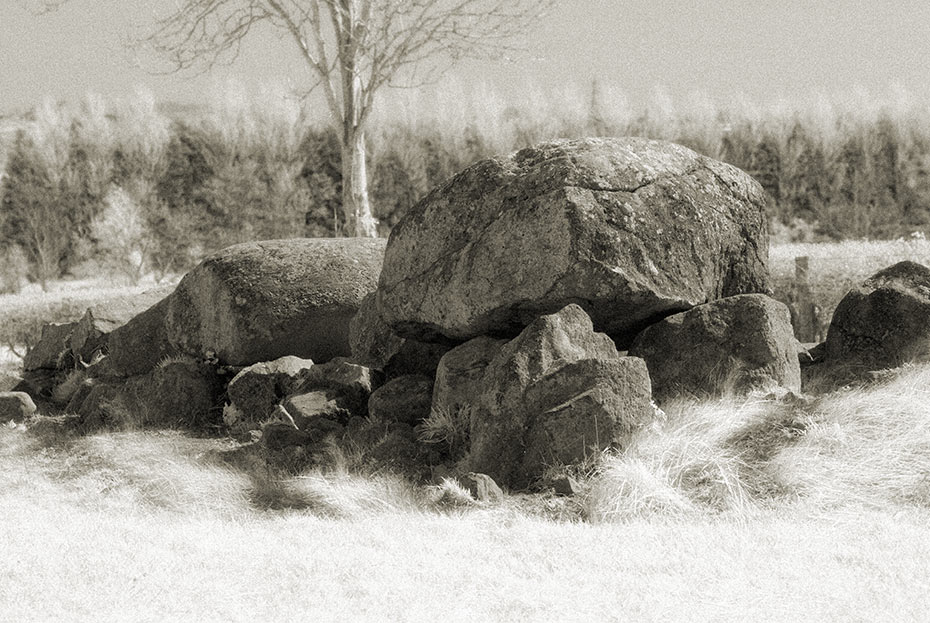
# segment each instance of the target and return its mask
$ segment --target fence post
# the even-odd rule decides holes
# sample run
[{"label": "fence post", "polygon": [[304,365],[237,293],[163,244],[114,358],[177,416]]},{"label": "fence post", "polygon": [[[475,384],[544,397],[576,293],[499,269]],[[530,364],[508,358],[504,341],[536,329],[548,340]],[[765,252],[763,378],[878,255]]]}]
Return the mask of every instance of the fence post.
[{"label": "fence post", "polygon": [[795,335],[800,342],[818,342],[821,338],[819,334],[819,321],[810,282],[810,258],[806,256],[795,257],[795,279],[793,284],[791,297],[792,303],[791,315],[794,325]]}]

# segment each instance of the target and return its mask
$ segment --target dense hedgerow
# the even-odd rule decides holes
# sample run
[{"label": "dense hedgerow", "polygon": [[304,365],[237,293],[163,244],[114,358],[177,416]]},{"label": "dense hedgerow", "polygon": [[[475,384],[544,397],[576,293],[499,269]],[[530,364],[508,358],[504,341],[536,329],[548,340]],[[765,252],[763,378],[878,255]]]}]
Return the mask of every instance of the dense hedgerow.
[{"label": "dense hedgerow", "polygon": [[[0,139],[0,252],[24,254],[30,279],[44,283],[92,258],[129,277],[184,270],[205,253],[236,242],[262,238],[339,235],[342,229],[340,152],[337,129],[311,117],[298,101],[282,96],[252,98],[232,90],[199,112],[166,113],[146,94],[111,102],[92,97],[75,106],[45,102]],[[461,94],[453,89],[425,104],[396,99],[382,102],[369,139],[371,199],[383,236],[425,192],[476,160],[552,138],[589,135],[640,136],[671,140],[749,171],[768,192],[774,232],[787,241],[893,238],[930,228],[930,107],[903,100],[888,105],[868,99],[841,106],[822,101],[815,105],[759,109],[746,102],[722,108],[698,97],[677,111],[668,98],[660,98],[636,113],[619,94],[595,85],[589,94],[570,92],[549,97],[531,93],[519,104],[505,103],[492,93]],[[116,235],[125,221],[136,238]]]}]

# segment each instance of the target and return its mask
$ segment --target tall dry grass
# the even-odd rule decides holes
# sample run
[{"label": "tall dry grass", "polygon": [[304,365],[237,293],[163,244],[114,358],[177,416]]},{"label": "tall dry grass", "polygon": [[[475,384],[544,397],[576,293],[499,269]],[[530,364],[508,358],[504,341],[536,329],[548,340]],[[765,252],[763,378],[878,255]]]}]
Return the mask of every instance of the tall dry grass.
[{"label": "tall dry grass", "polygon": [[668,406],[666,418],[638,434],[622,452],[606,458],[600,472],[591,480],[585,504],[587,516],[596,521],[626,521],[636,517],[664,516],[691,517],[718,514],[746,519],[773,508],[786,513],[817,514],[839,511],[857,513],[866,510],[925,510],[930,507],[930,424],[926,415],[930,409],[930,365],[904,367],[886,381],[868,386],[846,387],[818,397],[761,397],[704,402],[683,401]]},{"label": "tall dry grass", "polygon": [[128,432],[75,437],[53,426],[0,427],[0,573],[0,598],[5,616],[18,620],[66,619],[75,621],[284,619],[299,616],[361,620],[591,620],[922,620],[926,612],[930,547],[926,480],[930,434],[925,423],[927,368],[914,368],[883,385],[833,394],[813,402],[786,403],[763,399],[670,405],[667,419],[641,434],[586,484],[586,521],[559,521],[525,510],[518,495],[498,507],[443,504],[443,491],[421,488],[387,473],[355,473],[346,465],[294,474],[275,472],[256,457],[244,460],[233,442],[187,438],[178,433]]}]

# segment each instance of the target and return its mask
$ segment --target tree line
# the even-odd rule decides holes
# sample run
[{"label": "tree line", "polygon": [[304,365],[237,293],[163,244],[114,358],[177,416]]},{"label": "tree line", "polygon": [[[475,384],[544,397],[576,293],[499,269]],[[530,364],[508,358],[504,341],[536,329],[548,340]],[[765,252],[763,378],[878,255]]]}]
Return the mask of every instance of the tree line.
[{"label": "tree line", "polygon": [[[92,261],[136,281],[142,274],[184,271],[206,253],[237,242],[280,237],[353,235],[343,207],[343,151],[338,126],[308,120],[298,102],[228,104],[209,114],[167,115],[148,97],[142,96],[117,104],[90,97],[77,107],[44,102],[0,148],[0,262],[9,270],[43,284]],[[930,228],[930,111],[884,109],[861,115],[846,112],[815,116],[799,112],[751,116],[736,110],[670,113],[648,108],[638,115],[609,109],[595,90],[583,105],[558,110],[503,108],[486,115],[444,120],[441,113],[409,123],[380,117],[366,147],[371,200],[380,235],[384,235],[425,192],[476,160],[560,136],[643,136],[674,141],[746,170],[760,182],[769,195],[772,230],[786,240],[893,238]]]}]

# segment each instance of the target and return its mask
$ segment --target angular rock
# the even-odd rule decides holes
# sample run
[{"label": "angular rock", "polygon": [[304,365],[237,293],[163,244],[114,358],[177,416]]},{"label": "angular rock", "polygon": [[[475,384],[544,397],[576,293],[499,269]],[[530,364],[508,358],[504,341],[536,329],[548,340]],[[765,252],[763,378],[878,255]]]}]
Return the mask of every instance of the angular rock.
[{"label": "angular rock", "polygon": [[211,255],[184,277],[170,298],[165,317],[165,335],[169,344],[181,352],[197,357],[213,355],[224,365],[244,366],[289,355],[325,362],[335,357],[350,355],[348,336],[349,324],[364,297],[375,289],[381,268],[385,241],[376,239],[343,238],[273,240],[234,245]]},{"label": "angular rock", "polygon": [[450,350],[440,360],[436,373],[430,411],[437,417],[448,417],[465,431],[469,430],[472,406],[482,391],[481,384],[486,368],[507,341],[483,336],[471,340]]},{"label": "angular rock", "polygon": [[488,504],[498,504],[503,502],[504,495],[502,490],[490,476],[480,473],[470,472],[462,476],[461,480],[465,488],[480,502]]},{"label": "angular rock", "polygon": [[481,392],[474,401],[471,416],[469,470],[487,474],[498,482],[510,486],[520,471],[525,433],[532,414],[526,410],[525,393],[531,385],[569,364],[585,359],[615,360],[621,358],[613,342],[606,334],[594,332],[591,319],[578,305],[569,305],[557,313],[540,317],[532,323],[515,339],[502,346],[486,368],[480,384]]},{"label": "angular rock", "polygon": [[430,378],[420,375],[405,375],[393,379],[372,393],[368,402],[368,413],[371,418],[386,421],[394,421],[415,424],[429,416],[432,399],[433,382]]},{"label": "angular rock", "polygon": [[130,298],[124,297],[102,300],[89,307],[82,318],[78,321],[69,339],[69,346],[76,362],[90,363],[101,354],[107,354],[109,333],[122,326],[169,295],[174,288],[169,286],[159,286],[139,293]]},{"label": "angular rock", "polygon": [[520,470],[513,478],[518,487],[524,487],[540,477],[548,468],[590,462],[608,448],[623,444],[633,431],[655,419],[649,376],[645,361],[635,357],[621,357],[616,359],[585,359],[566,365],[543,377],[528,388],[525,394],[525,409],[530,415],[524,440],[524,452]]},{"label": "angular rock", "polygon": [[117,327],[111,327],[109,322],[96,319],[93,314],[92,310],[88,309],[85,314],[75,325],[69,337],[68,346],[76,363],[88,364],[101,354],[105,354],[109,332]]},{"label": "angular rock", "polygon": [[151,371],[163,360],[177,354],[177,350],[169,346],[165,329],[165,319],[170,302],[169,298],[165,298],[132,319],[124,325],[117,328],[110,332],[107,339],[108,355],[105,364],[108,373],[115,376],[126,377],[143,374]]},{"label": "angular rock", "polygon": [[872,369],[893,368],[906,362],[930,360],[930,268],[910,261],[904,261],[879,271],[845,296],[836,308],[827,334],[825,360],[831,364],[848,364]]},{"label": "angular rock", "polygon": [[306,392],[312,390],[332,391],[341,396],[346,408],[356,414],[365,414],[369,398],[373,389],[372,373],[369,368],[350,362],[342,358],[337,358],[326,363],[315,365],[299,373],[295,392]]},{"label": "angular rock", "polygon": [[4,423],[13,422],[20,423],[31,417],[37,413],[37,408],[31,397],[27,394],[23,392],[0,392],[0,423]]},{"label": "angular rock", "polygon": [[581,484],[572,477],[567,475],[555,478],[549,483],[556,495],[565,496],[574,496],[583,493],[583,488]]},{"label": "angular rock", "polygon": [[29,349],[23,360],[23,369],[28,372],[41,369],[48,370],[69,369],[72,365],[72,361],[69,346],[69,339],[77,323],[53,323],[45,324],[42,328],[40,341]]},{"label": "angular rock", "polygon": [[768,391],[780,388],[800,392],[800,366],[789,312],[786,305],[764,295],[741,295],[718,300],[666,318],[644,330],[636,339],[629,350],[629,355],[643,358],[648,366],[654,396],[660,401],[679,396],[702,397],[754,391]]},{"label": "angular rock", "polygon": [[540,315],[557,311],[569,303],[581,304],[596,326],[624,347],[639,331],[660,318],[718,298],[768,290],[767,229],[763,188],[744,172],[674,144],[637,138],[553,141],[473,165],[425,197],[392,229],[377,292],[377,307],[385,322],[400,336],[431,342],[443,337],[460,342],[480,335],[513,336]]},{"label": "angular rock", "polygon": [[297,427],[302,430],[313,428],[313,422],[319,419],[326,419],[343,424],[347,423],[356,413],[352,408],[352,404],[341,393],[331,390],[316,390],[292,395],[286,398],[282,405]]},{"label": "angular rock", "polygon": [[259,422],[270,416],[276,406],[282,399],[296,390],[300,380],[300,376],[313,366],[312,360],[289,356],[285,356],[269,362],[261,362],[245,368],[236,375],[227,386],[227,392],[231,402],[238,410],[244,420],[252,422]]}]

